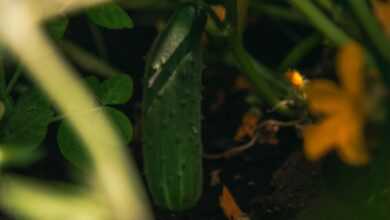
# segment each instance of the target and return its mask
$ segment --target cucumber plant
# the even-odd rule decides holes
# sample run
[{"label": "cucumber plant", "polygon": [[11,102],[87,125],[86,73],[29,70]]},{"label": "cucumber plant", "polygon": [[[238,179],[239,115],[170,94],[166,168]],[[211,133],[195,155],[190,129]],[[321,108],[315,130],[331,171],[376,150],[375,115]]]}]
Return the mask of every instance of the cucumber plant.
[{"label": "cucumber plant", "polygon": [[143,144],[144,166],[146,178],[152,197],[157,206],[170,210],[179,211],[191,208],[197,203],[202,191],[202,148],[200,131],[201,127],[201,74],[203,67],[201,53],[201,35],[205,26],[207,14],[203,6],[196,4],[187,3],[179,8],[169,20],[167,25],[157,38],[151,48],[147,57],[144,84],[143,120]]}]

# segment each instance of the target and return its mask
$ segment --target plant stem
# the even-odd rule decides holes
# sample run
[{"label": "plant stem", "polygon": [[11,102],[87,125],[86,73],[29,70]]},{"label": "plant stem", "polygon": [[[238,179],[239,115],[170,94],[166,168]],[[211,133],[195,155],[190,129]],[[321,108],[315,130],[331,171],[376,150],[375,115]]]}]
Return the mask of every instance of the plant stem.
[{"label": "plant stem", "polygon": [[272,18],[277,19],[285,20],[289,22],[293,22],[301,24],[307,24],[307,21],[299,14],[292,12],[288,9],[283,7],[267,4],[260,3],[256,1],[251,1],[250,9],[253,13],[261,15],[266,15]]},{"label": "plant stem", "polygon": [[321,7],[330,12],[334,10],[335,10],[335,6],[333,2],[331,1],[333,0],[315,0],[316,3]]},{"label": "plant stem", "polygon": [[0,92],[1,98],[4,98],[6,85],[5,72],[4,63],[4,59],[3,55],[0,54]]},{"label": "plant stem", "polygon": [[321,36],[318,35],[320,34],[315,33],[305,38],[295,46],[295,47],[290,50],[288,54],[278,67],[282,71],[286,71],[287,69],[292,67],[301,61],[304,56],[305,56],[317,46],[321,41]]},{"label": "plant stem", "polygon": [[6,114],[11,110],[12,106],[10,96],[7,94],[6,89],[6,81],[5,74],[4,59],[3,54],[0,54],[0,98],[3,103],[4,103],[5,109],[5,114]]},{"label": "plant stem", "polygon": [[9,94],[10,94],[10,93],[14,87],[17,81],[21,75],[23,71],[23,69],[21,65],[20,64],[17,66],[17,70],[16,70],[8,84],[8,85],[6,89],[6,93]]},{"label": "plant stem", "polygon": [[339,46],[351,40],[352,40],[348,35],[329,20],[313,3],[308,0],[290,0],[290,3],[304,14],[312,24],[316,28],[321,32],[334,43]]},{"label": "plant stem", "polygon": [[110,77],[117,74],[121,73],[121,71],[117,70],[95,56],[69,42],[65,41],[64,40],[61,44],[62,47],[65,51],[66,52],[71,55],[71,58],[81,66],[87,70],[95,74],[105,77]]},{"label": "plant stem", "polygon": [[88,24],[91,34],[92,34],[95,45],[97,48],[98,53],[100,58],[104,60],[108,60],[107,49],[104,43],[104,37],[103,37],[101,32],[97,26],[96,28],[96,25],[90,22],[88,22]]},{"label": "plant stem", "polygon": [[228,21],[232,26],[232,31],[229,37],[229,41],[232,51],[233,55],[237,61],[239,69],[246,75],[250,82],[254,84],[256,91],[260,97],[265,99],[265,100],[270,106],[274,106],[278,104],[280,100],[280,98],[284,95],[280,92],[284,92],[288,89],[283,84],[273,77],[271,71],[266,67],[256,61],[244,48],[242,44],[242,30],[239,26],[237,4],[236,0],[226,0],[226,7],[228,11],[227,17]]},{"label": "plant stem", "polygon": [[365,30],[368,36],[371,40],[373,45],[376,49],[387,62],[390,62],[390,42],[380,27],[380,26],[370,10],[366,1],[364,0],[349,0],[350,5],[357,18]]},{"label": "plant stem", "polygon": [[265,77],[261,75],[269,74],[267,69],[260,64],[254,66],[254,60],[245,50],[241,45],[236,45],[232,48],[233,50],[233,54],[237,61],[239,68],[243,74],[245,74],[250,81],[255,87],[257,92],[261,97],[265,99],[267,103],[273,106],[277,104],[279,100],[277,96],[271,88],[269,84],[264,79]]}]

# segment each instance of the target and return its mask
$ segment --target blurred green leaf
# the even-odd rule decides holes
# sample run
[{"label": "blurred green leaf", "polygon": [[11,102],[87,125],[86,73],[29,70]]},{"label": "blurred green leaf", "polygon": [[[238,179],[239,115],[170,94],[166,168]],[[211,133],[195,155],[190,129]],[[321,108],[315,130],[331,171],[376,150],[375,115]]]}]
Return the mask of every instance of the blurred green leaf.
[{"label": "blurred green leaf", "polygon": [[107,4],[101,5],[90,9],[86,12],[88,19],[94,23],[100,26],[110,29],[116,29],[131,28],[134,26],[133,22],[126,12],[118,5],[114,3],[109,3]]},{"label": "blurred green leaf", "polygon": [[119,133],[123,139],[123,140],[127,145],[132,140],[133,130],[132,124],[131,123],[128,117],[123,113],[113,108],[109,107],[105,107],[105,109],[110,117],[111,117],[112,121],[118,128],[119,129]]},{"label": "blurred green leaf", "polygon": [[[65,121],[60,124],[57,136],[57,140],[61,151],[65,158],[81,169],[84,169],[91,166],[91,161],[85,149],[84,145],[79,138],[66,121]],[[102,108],[108,115],[108,116],[112,121],[123,141],[127,144],[131,141],[133,131],[131,123],[125,114],[113,108],[109,107],[104,107]]]},{"label": "blurred green leaf", "polygon": [[0,142],[2,146],[14,147],[33,148],[39,145],[45,137],[48,126],[52,118],[54,113],[48,101],[44,95],[37,90],[33,90],[22,95],[18,100],[12,112],[6,115],[0,126]]},{"label": "blurred green leaf", "polygon": [[124,104],[129,101],[132,95],[133,91],[133,84],[132,80],[128,75],[122,74],[118,74],[103,82],[101,85],[99,97],[100,97],[102,103],[106,105],[120,104]]},{"label": "blurred green leaf", "polygon": [[59,17],[48,22],[46,26],[49,34],[55,39],[58,40],[62,38],[63,37],[68,25],[69,21],[67,17]]},{"label": "blurred green leaf", "polygon": [[85,81],[87,85],[93,92],[96,96],[98,96],[100,88],[100,82],[98,78],[94,76],[89,76],[85,78]]}]

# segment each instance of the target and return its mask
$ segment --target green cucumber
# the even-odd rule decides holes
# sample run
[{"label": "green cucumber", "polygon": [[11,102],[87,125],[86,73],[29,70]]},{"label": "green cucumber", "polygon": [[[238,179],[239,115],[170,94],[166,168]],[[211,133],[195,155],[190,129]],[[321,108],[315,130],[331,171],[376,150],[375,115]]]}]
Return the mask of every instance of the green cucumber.
[{"label": "green cucumber", "polygon": [[185,210],[194,207],[199,200],[202,190],[202,148],[200,131],[201,127],[201,74],[203,67],[201,56],[200,41],[207,16],[203,9],[196,5],[187,4],[182,7],[170,18],[166,27],[159,35],[153,45],[147,57],[144,86],[143,117],[143,145],[144,167],[146,179],[151,195],[156,205],[168,210],[177,211]]}]

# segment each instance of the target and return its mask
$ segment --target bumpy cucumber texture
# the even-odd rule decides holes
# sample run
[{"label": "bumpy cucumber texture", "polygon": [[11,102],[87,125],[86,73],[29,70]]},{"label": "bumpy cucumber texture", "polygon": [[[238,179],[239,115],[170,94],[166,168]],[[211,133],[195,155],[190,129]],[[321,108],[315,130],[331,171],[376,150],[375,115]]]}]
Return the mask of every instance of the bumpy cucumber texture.
[{"label": "bumpy cucumber texture", "polygon": [[170,18],[166,27],[159,35],[153,45],[147,57],[144,86],[143,119],[143,141],[144,169],[149,189],[155,204],[165,209],[179,211],[188,209],[196,205],[202,191],[202,148],[200,131],[201,127],[201,81],[202,63],[200,45],[201,36],[206,20],[206,14],[199,6],[187,4],[182,7]]}]

